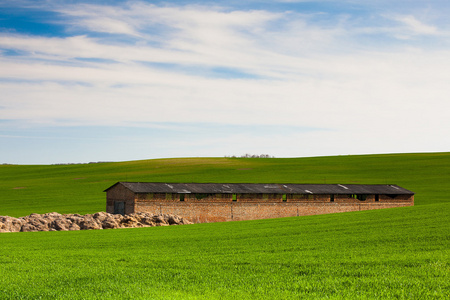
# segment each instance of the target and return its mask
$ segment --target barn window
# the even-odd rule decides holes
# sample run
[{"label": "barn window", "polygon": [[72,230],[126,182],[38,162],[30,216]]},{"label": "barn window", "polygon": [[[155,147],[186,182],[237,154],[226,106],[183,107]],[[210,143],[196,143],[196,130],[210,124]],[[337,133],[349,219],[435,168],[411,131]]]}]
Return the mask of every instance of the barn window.
[{"label": "barn window", "polygon": [[288,195],[284,194],[282,196],[282,201],[286,202],[287,200],[287,196]]},{"label": "barn window", "polygon": [[361,201],[365,201],[367,199],[367,195],[363,194],[353,194],[348,196],[351,198],[353,198]]},{"label": "barn window", "polygon": [[232,194],[232,201],[237,201],[237,194]]},{"label": "barn window", "polygon": [[334,195],[330,195],[330,202],[334,202]]},{"label": "barn window", "polygon": [[197,200],[201,200],[209,197],[214,197],[215,195],[216,194],[200,193],[199,194],[195,194],[195,196]]},{"label": "barn window", "polygon": [[375,195],[375,202],[379,202],[379,195],[377,195],[379,194]]},{"label": "barn window", "polygon": [[180,201],[185,201],[185,194],[180,194]]}]

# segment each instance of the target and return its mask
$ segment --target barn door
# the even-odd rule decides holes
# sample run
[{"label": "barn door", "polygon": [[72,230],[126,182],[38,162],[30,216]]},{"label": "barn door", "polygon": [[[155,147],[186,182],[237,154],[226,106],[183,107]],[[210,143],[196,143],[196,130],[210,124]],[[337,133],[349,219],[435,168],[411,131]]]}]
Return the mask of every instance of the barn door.
[{"label": "barn door", "polygon": [[124,215],[125,213],[125,202],[121,201],[115,201],[114,204],[114,214],[119,214]]}]

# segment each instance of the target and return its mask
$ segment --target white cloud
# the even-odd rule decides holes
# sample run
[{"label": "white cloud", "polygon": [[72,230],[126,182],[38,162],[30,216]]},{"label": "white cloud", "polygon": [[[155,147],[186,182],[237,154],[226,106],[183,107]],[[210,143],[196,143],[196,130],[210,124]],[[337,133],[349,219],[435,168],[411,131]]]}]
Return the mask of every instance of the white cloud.
[{"label": "white cloud", "polygon": [[[0,119],[19,120],[23,123],[59,125],[131,125],[150,123],[195,123],[253,125],[261,124],[317,128],[325,130],[269,137],[274,147],[267,147],[267,138],[261,136],[251,138],[247,135],[226,137],[217,144],[231,145],[233,140],[252,148],[241,152],[265,152],[279,156],[295,156],[296,150],[308,145],[301,155],[327,154],[328,147],[334,149],[332,154],[363,152],[416,149],[422,150],[421,141],[442,147],[442,137],[450,133],[447,119],[450,72],[446,62],[450,61],[450,50],[421,48],[417,45],[402,47],[367,47],[354,38],[363,34],[360,28],[350,27],[351,22],[337,22],[335,27],[315,22],[313,17],[291,12],[243,11],[193,6],[182,7],[149,5],[138,2],[120,7],[77,5],[57,10],[68,17],[73,30],[82,30],[80,35],[54,38],[5,34],[0,34],[0,48],[17,50],[26,54],[17,56],[0,55]],[[420,22],[415,16],[395,16],[401,26],[373,28],[387,33],[439,36],[439,29]],[[213,70],[221,68],[234,72],[248,73],[250,78],[219,78]],[[133,43],[111,38],[111,34],[129,35]],[[221,154],[240,154],[232,147]],[[91,31],[109,34],[93,37]],[[291,145],[285,148],[278,145]]]},{"label": "white cloud", "polygon": [[91,30],[95,31],[102,32],[117,34],[121,34],[134,35],[139,36],[139,34],[134,30],[132,26],[131,26],[125,22],[116,20],[111,18],[99,17],[94,19],[85,20],[85,26]]},{"label": "white cloud", "polygon": [[[345,56],[332,57],[322,56],[304,65],[304,69],[317,67],[315,75],[307,76],[293,72],[291,78],[282,80],[218,79],[198,77],[150,68],[134,64],[97,65],[84,67],[22,62],[0,61],[0,77],[32,81],[28,83],[18,82],[1,82],[2,95],[3,118],[39,120],[78,120],[82,123],[97,124],[122,124],[140,120],[152,122],[184,122],[199,121],[238,124],[280,124],[331,128],[337,126],[341,128],[350,128],[356,125],[360,128],[381,128],[384,123],[397,124],[399,116],[408,115],[412,118],[418,118],[424,114],[435,115],[439,121],[446,113],[442,106],[447,104],[447,83],[450,79],[449,70],[441,68],[442,62],[450,59],[450,53],[435,53],[428,57],[419,52],[380,55],[368,54],[355,57]],[[414,128],[414,124],[404,122],[397,125],[405,129]],[[301,67],[293,60],[293,68]],[[438,125],[434,120],[428,123]]]},{"label": "white cloud", "polygon": [[403,35],[407,36],[412,35],[436,35],[439,33],[438,29],[434,26],[428,25],[420,21],[415,17],[411,15],[396,15],[398,16],[394,16],[391,18],[399,22],[405,26],[404,30],[403,31]]}]

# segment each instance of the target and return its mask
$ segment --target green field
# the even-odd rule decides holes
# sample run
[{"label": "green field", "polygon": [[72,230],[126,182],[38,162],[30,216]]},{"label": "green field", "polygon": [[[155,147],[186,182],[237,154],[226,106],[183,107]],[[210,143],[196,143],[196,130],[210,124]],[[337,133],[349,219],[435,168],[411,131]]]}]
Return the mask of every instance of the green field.
[{"label": "green field", "polygon": [[105,196],[102,191],[117,181],[225,182],[352,183],[394,183],[416,192],[416,206],[392,209],[279,219],[147,228],[92,231],[9,233],[0,234],[0,299],[282,299],[385,299],[449,299],[450,292],[450,153],[371,155],[284,159],[253,159],[209,158],[173,159],[63,166],[0,166],[0,215],[22,216],[34,212],[42,213],[50,211],[88,213],[104,210]]},{"label": "green field", "polygon": [[102,191],[118,181],[190,182],[263,183],[331,183],[396,184],[415,192],[416,205],[450,202],[450,153],[434,153],[432,154],[405,154],[294,158],[245,159],[241,158],[198,158],[149,160],[113,163],[70,165],[0,165],[0,215],[23,216],[32,213],[43,213],[55,211],[62,213],[92,213],[105,210],[105,195]]}]

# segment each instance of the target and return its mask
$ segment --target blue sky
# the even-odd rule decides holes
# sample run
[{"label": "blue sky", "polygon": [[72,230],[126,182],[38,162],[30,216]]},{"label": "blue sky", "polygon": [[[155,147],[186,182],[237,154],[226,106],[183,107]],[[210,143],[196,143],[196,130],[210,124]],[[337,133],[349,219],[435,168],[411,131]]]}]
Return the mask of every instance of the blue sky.
[{"label": "blue sky", "polygon": [[170,157],[201,157],[261,154],[283,157],[412,152],[437,152],[450,150],[450,100],[450,1],[353,1],[305,1],[79,1],[57,0],[33,1],[0,1],[0,163],[38,164],[101,161],[118,161]]}]

